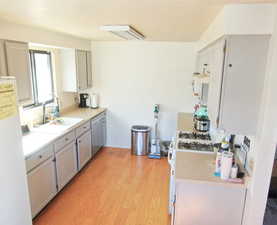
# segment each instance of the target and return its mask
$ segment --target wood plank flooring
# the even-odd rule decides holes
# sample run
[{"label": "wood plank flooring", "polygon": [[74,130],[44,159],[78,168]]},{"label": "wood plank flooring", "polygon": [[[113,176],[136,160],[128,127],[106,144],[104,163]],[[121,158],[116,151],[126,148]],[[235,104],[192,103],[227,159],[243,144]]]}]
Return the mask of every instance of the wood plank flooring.
[{"label": "wood plank flooring", "polygon": [[144,156],[137,157],[131,156],[130,151],[126,149],[103,148],[96,156],[64,189],[47,207],[34,221],[34,225],[170,225],[170,219],[168,212],[168,189],[169,169],[168,164],[166,159],[157,160],[148,158]]}]

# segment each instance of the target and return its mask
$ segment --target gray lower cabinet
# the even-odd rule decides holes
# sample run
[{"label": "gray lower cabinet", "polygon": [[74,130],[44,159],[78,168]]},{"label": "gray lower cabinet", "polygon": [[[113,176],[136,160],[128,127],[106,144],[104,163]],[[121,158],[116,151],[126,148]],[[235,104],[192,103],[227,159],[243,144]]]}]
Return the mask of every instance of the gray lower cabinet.
[{"label": "gray lower cabinet", "polygon": [[101,147],[105,146],[106,142],[106,113],[103,113],[98,116],[91,121],[92,133],[92,141],[93,155],[97,153],[101,148]]},{"label": "gray lower cabinet", "polygon": [[78,172],[77,163],[76,145],[75,142],[71,142],[71,143],[61,149],[55,153],[56,155],[56,164],[57,178],[57,182],[58,190],[60,191],[76,174]]},{"label": "gray lower cabinet", "polygon": [[[75,129],[58,138],[55,142],[48,145],[32,155],[25,160],[27,172],[29,192],[31,205],[32,217],[34,218],[61,189],[82,169],[91,158],[93,153],[98,151],[101,147],[105,145],[106,135],[106,114],[102,113],[93,120],[86,122]],[[92,142],[97,144],[97,151],[93,147]]]},{"label": "gray lower cabinet", "polygon": [[105,146],[106,144],[107,133],[106,124],[106,115],[105,112],[102,116],[101,121],[101,128],[102,134],[101,147]]},{"label": "gray lower cabinet", "polygon": [[51,156],[51,157],[37,167],[32,170],[27,174],[29,193],[30,198],[31,206],[32,217],[35,217],[47,204],[57,193],[56,180],[56,171],[54,159],[54,155]]},{"label": "gray lower cabinet", "polygon": [[245,187],[241,187],[209,182],[198,182],[191,180],[181,179],[177,179],[176,184],[176,194],[175,211],[172,225],[239,225],[242,223],[244,206],[246,191]]},{"label": "gray lower cabinet", "polygon": [[91,121],[92,135],[92,154],[95,155],[99,149],[100,148],[98,134],[99,125],[97,124],[99,124],[98,119],[94,119]]},{"label": "gray lower cabinet", "polygon": [[91,138],[91,130],[89,130],[87,131],[79,137],[77,139],[77,145],[78,163],[78,170],[81,170],[90,159],[91,159],[92,155]]}]

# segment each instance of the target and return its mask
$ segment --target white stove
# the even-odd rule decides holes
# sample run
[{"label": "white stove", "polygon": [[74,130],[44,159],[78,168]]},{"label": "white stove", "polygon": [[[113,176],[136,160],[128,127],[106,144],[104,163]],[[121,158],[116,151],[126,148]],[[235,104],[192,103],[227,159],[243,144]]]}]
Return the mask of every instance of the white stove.
[{"label": "white stove", "polygon": [[168,161],[170,165],[171,170],[170,171],[170,178],[169,201],[169,214],[171,214],[173,219],[174,217],[174,213],[175,209],[174,205],[176,196],[175,183],[175,170],[176,152],[190,152],[198,154],[213,154],[214,152],[213,144],[210,136],[209,133],[193,132],[189,132],[179,131],[178,133],[177,131],[176,139],[172,140],[169,151],[168,156]]}]

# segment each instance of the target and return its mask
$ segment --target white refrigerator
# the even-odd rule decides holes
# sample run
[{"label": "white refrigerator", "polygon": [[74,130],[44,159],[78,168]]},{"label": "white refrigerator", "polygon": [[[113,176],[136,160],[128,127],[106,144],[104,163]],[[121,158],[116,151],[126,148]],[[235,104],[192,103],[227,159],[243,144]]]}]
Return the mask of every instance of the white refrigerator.
[{"label": "white refrigerator", "polygon": [[0,150],[1,154],[0,161],[0,225],[31,225],[32,223],[27,181],[26,171],[22,146],[21,130],[17,104],[15,79],[10,77],[0,77]]}]

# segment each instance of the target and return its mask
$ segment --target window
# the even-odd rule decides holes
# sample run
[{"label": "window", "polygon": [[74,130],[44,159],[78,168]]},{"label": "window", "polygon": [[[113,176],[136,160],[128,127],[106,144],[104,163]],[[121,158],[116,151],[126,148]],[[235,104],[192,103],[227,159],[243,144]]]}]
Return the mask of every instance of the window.
[{"label": "window", "polygon": [[54,96],[53,77],[51,59],[51,53],[47,51],[31,50],[30,51],[30,57],[31,65],[32,79],[33,87],[34,103],[30,106],[38,106],[44,103],[49,103],[54,101]]}]

